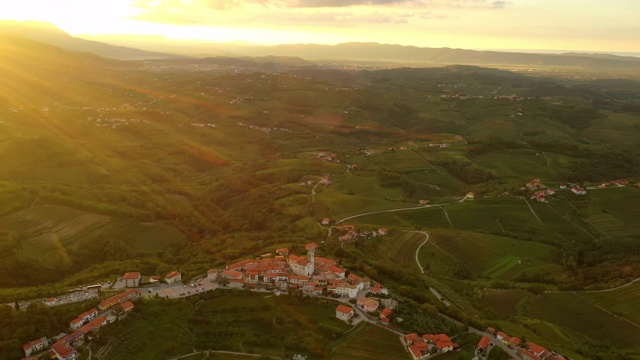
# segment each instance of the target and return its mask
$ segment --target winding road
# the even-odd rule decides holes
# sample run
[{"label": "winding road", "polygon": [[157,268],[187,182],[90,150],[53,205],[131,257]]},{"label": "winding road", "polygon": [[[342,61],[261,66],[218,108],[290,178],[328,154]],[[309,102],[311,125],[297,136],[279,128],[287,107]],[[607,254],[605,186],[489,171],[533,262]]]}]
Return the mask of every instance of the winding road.
[{"label": "winding road", "polygon": [[441,206],[439,205],[422,205],[420,206],[403,208],[384,210],[365,213],[358,214],[347,217],[340,220],[335,223],[338,224],[351,219],[363,216],[382,213],[391,212],[403,211],[420,209],[432,207],[437,206]]},{"label": "winding road", "polygon": [[419,252],[423,245],[424,245],[428,242],[429,238],[429,234],[427,232],[421,231],[415,231],[424,235],[426,236],[425,240],[420,244],[416,250],[415,255],[415,259],[417,264],[419,268],[421,273],[424,274],[424,270],[420,263],[419,258]]}]

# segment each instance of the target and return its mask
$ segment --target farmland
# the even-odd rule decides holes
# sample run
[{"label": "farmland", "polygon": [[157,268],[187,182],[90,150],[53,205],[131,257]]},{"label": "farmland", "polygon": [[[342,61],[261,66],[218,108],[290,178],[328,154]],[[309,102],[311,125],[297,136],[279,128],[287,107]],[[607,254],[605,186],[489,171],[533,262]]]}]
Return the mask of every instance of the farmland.
[{"label": "farmland", "polygon": [[423,234],[415,232],[395,232],[391,235],[381,237],[378,244],[378,254],[382,257],[386,258],[401,266],[413,269],[417,269],[417,266],[415,256],[415,252],[420,244],[424,243],[425,237]]},{"label": "farmland", "polygon": [[350,333],[347,337],[347,339],[334,349],[330,358],[333,360],[372,360],[376,359],[385,360],[406,360],[409,356],[401,343],[398,335],[373,325],[367,324],[354,333]]},{"label": "farmland", "polygon": [[531,294],[523,290],[499,290],[489,289],[484,291],[482,297],[482,301],[492,308],[500,317],[507,318],[519,315],[521,306]]},{"label": "farmland", "polygon": [[555,293],[546,293],[540,297],[532,300],[526,308],[526,314],[581,333],[596,341],[612,344],[623,347],[632,347],[638,345],[637,340],[640,336],[640,327],[618,318],[595,306],[589,299],[575,293],[557,292]]},{"label": "farmland", "polygon": [[577,294],[584,298],[589,299],[593,304],[601,307],[617,315],[628,319],[640,325],[640,281],[627,286],[622,287],[611,291],[587,292],[578,292]]},{"label": "farmland", "polygon": [[[440,265],[433,267],[433,271],[443,271],[450,274],[456,266],[461,266],[471,273],[483,277],[503,279],[510,279],[528,271],[553,271],[558,269],[559,250],[551,246],[533,242],[513,239],[491,235],[440,229],[432,232],[430,240],[421,250],[420,258],[425,260],[426,267],[432,262]],[[444,253],[450,261],[448,265],[448,272],[440,255]]]}]

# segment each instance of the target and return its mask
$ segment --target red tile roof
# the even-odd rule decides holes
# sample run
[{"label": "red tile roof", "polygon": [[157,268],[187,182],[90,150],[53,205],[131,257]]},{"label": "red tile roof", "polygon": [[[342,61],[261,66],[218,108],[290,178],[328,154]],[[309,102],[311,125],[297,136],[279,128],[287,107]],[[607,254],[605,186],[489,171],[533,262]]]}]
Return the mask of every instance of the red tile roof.
[{"label": "red tile roof", "polygon": [[130,301],[128,301],[121,304],[123,310],[127,311],[132,309],[134,308],[134,304]]},{"label": "red tile roof", "polygon": [[352,307],[342,305],[338,305],[336,309],[336,311],[344,314],[350,314],[354,311]]},{"label": "red tile roof", "polygon": [[501,331],[500,330],[497,334],[497,336],[504,338],[507,338],[508,336],[507,334]]},{"label": "red tile roof", "polygon": [[517,348],[517,353],[520,355],[525,355],[529,358],[535,360],[541,360],[539,356],[530,351],[520,347]]},{"label": "red tile roof", "polygon": [[491,342],[489,338],[485,336],[483,336],[480,340],[477,346],[477,348],[485,351]]},{"label": "red tile roof", "polygon": [[46,337],[44,337],[42,338],[28,342],[23,345],[23,349],[26,350],[33,348],[35,346],[39,345],[39,344],[47,342],[47,341]]},{"label": "red tile roof", "polygon": [[166,279],[170,279],[181,275],[182,274],[176,271],[172,271],[174,272],[171,272],[165,276]]},{"label": "red tile roof", "polygon": [[141,277],[140,272],[128,272],[124,274],[123,279],[127,280],[131,280],[140,278]]},{"label": "red tile roof", "polygon": [[309,243],[305,245],[306,250],[316,249],[318,246],[318,245],[312,242]]},{"label": "red tile roof", "polygon": [[534,353],[537,354],[541,354],[546,351],[546,349],[532,342],[527,342],[527,345],[530,350]]}]

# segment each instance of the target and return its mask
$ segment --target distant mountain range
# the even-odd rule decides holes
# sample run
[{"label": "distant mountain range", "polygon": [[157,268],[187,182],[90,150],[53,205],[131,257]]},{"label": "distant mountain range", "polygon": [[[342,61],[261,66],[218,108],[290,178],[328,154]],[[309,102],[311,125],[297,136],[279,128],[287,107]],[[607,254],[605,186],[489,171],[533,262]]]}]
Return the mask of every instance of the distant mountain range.
[{"label": "distant mountain range", "polygon": [[[199,41],[181,41],[155,36],[143,36],[139,35],[125,36],[108,35],[92,37],[95,39],[103,39],[109,43],[73,37],[51,24],[35,22],[0,21],[0,33],[10,34],[56,46],[66,50],[92,53],[105,57],[126,60],[155,59],[181,59],[217,56],[234,57],[264,57],[273,56],[279,58],[302,58],[293,62],[303,66],[302,59],[313,60],[347,60],[404,63],[412,66],[421,65],[449,65],[453,64],[485,66],[564,67],[631,71],[640,70],[640,58],[607,54],[567,53],[559,54],[491,51],[481,51],[445,48],[431,48],[373,43],[346,43],[335,45],[299,44],[268,46],[261,46],[242,43],[218,43]],[[115,44],[125,44],[129,46],[120,46]]]},{"label": "distant mountain range", "polygon": [[92,53],[104,57],[125,60],[156,59],[169,59],[186,58],[182,55],[169,54],[157,52],[146,51],[128,47],[111,45],[106,43],[73,37],[51,24],[42,22],[32,21],[19,22],[17,21],[0,21],[0,34],[15,36],[24,38],[58,47],[65,50]]}]

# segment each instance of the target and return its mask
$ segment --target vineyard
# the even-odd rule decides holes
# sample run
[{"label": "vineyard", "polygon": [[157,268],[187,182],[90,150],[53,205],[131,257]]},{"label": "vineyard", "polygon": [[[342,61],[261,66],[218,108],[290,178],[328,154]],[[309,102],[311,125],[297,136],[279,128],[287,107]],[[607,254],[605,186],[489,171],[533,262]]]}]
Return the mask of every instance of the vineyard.
[{"label": "vineyard", "polygon": [[398,335],[375,326],[367,324],[355,334],[351,334],[346,341],[334,349],[331,359],[336,360],[372,360],[376,359],[385,360],[406,360],[409,356],[401,343]]}]

